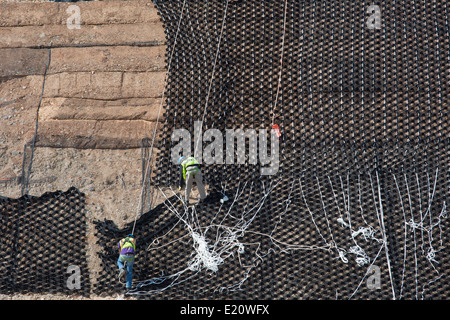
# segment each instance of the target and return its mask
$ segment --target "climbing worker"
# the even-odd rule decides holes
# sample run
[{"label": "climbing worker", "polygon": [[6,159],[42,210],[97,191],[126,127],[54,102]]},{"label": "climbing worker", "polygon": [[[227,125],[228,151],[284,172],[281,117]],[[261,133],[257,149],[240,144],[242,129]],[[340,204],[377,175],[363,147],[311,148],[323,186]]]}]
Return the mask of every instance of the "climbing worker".
[{"label": "climbing worker", "polygon": [[119,254],[119,258],[117,262],[119,269],[119,279],[121,279],[125,273],[125,263],[126,265],[126,290],[130,290],[132,286],[132,277],[133,265],[135,257],[136,251],[136,245],[134,236],[132,234],[128,234],[125,238],[121,239],[118,244]]},{"label": "climbing worker", "polygon": [[181,190],[182,184],[184,180],[186,182],[185,197],[185,202],[187,206],[189,203],[189,198],[193,182],[194,178],[195,179],[200,195],[200,202],[204,201],[206,198],[205,188],[202,179],[202,173],[197,160],[193,157],[189,157],[185,158],[183,156],[179,158],[178,162],[180,165],[180,171],[179,190]]}]

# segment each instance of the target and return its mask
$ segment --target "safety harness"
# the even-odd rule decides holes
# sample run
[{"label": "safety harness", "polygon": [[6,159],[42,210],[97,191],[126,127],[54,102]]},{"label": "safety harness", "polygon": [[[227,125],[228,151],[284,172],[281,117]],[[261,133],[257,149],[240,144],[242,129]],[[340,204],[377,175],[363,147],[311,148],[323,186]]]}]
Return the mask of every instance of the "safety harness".
[{"label": "safety harness", "polygon": [[190,174],[194,174],[194,175],[199,172],[199,164],[197,160],[193,157],[188,157],[188,158],[182,161],[181,164],[183,168],[183,179],[186,179],[186,172],[189,172]]},{"label": "safety harness", "polygon": [[127,248],[132,248],[134,253],[135,253],[136,250],[135,241],[134,239],[127,237],[121,240],[120,240],[119,244],[119,248],[120,252]]}]

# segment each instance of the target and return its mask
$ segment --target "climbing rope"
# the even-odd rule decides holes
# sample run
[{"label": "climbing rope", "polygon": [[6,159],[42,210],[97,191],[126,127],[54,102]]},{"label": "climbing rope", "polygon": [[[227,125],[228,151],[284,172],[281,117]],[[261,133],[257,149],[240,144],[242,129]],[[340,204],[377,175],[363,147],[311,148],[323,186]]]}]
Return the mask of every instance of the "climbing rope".
[{"label": "climbing rope", "polygon": [[272,108],[272,123],[271,121],[272,128],[275,124],[274,123],[275,115],[275,111],[278,100],[279,92],[280,94],[281,84],[282,75],[283,63],[284,50],[285,42],[286,27],[287,7],[287,0],[285,0],[284,8],[283,27],[282,40],[281,47],[280,66],[278,78],[278,82],[276,95],[274,104]]},{"label": "climbing rope", "polygon": [[[204,109],[202,119],[200,125],[200,130],[202,129],[208,105],[211,90],[213,81],[215,76],[215,71],[220,50],[221,42],[225,25],[225,23],[227,15],[229,0],[227,0],[225,5],[224,16],[222,20],[222,23],[220,35],[218,40],[218,44],[214,61],[213,68],[210,81],[209,83],[207,95]],[[196,149],[197,150],[200,137],[198,137],[196,144],[194,148],[194,153]]]},{"label": "climbing rope", "polygon": [[[168,77],[170,73],[172,60],[179,33],[181,22],[183,20],[183,16],[186,3],[186,0],[184,0],[180,15],[180,20],[179,20],[175,37],[168,63],[168,69],[165,78],[163,90],[160,104],[159,108],[156,123],[153,132],[150,154],[147,160],[147,164],[146,166],[144,178],[142,182],[142,186],[140,195],[137,207],[137,211],[135,217],[133,227],[131,234],[134,234],[136,224],[139,213],[144,191],[145,187],[145,179],[149,171],[150,165],[150,161],[153,157],[153,152],[155,139],[160,117],[161,112],[164,101],[165,93],[167,85]],[[151,185],[151,173],[148,179],[150,179],[149,188]]]}]

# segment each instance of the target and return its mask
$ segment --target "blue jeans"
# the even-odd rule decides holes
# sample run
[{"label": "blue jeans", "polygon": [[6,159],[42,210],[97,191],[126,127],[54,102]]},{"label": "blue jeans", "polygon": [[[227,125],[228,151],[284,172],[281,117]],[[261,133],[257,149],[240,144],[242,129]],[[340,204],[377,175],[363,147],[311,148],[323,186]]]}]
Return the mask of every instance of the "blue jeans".
[{"label": "blue jeans", "polygon": [[127,264],[127,270],[126,283],[126,287],[127,289],[131,289],[132,283],[132,274],[134,259],[134,255],[133,257],[123,256],[125,255],[120,255],[118,260],[117,263],[117,264],[119,268],[120,269],[124,268],[125,261]]}]

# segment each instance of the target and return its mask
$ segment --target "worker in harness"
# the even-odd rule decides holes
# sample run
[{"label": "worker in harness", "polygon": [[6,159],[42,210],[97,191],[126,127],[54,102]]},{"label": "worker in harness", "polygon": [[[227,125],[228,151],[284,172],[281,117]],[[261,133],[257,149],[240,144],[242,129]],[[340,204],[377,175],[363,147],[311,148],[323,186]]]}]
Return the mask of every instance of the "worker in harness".
[{"label": "worker in harness", "polygon": [[121,279],[125,273],[125,264],[126,266],[126,288],[127,290],[131,289],[132,285],[132,277],[134,258],[135,260],[136,248],[135,239],[132,234],[128,234],[125,238],[121,239],[118,244],[119,254],[119,258],[117,262],[119,269],[119,279]]},{"label": "worker in harness", "polygon": [[185,202],[187,206],[189,203],[189,197],[191,192],[192,186],[194,179],[195,179],[200,195],[200,202],[204,201],[206,197],[205,188],[202,179],[202,173],[200,169],[198,161],[193,157],[189,157],[185,158],[184,156],[180,157],[178,162],[180,165],[180,172],[179,189],[180,191],[184,180],[186,184],[185,195]]}]

